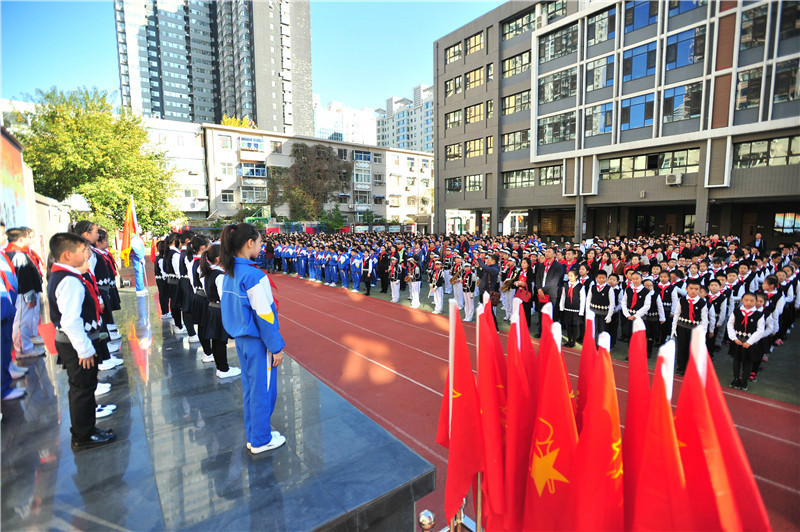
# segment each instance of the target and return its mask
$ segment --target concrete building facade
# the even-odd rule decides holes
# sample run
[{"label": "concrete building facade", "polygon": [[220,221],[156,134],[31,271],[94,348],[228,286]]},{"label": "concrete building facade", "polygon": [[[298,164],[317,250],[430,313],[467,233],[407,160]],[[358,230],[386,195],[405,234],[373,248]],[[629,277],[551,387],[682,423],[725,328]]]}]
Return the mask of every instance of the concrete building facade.
[{"label": "concrete building facade", "polygon": [[413,88],[413,98],[390,97],[386,101],[386,109],[376,109],[377,121],[377,146],[399,148],[433,153],[434,144],[434,116],[433,87],[421,84]]},{"label": "concrete building facade", "polygon": [[346,107],[340,102],[333,101],[328,103],[327,107],[322,106],[319,95],[313,95],[314,123],[314,137],[322,139],[343,141],[343,142],[367,144],[373,146],[377,144],[375,111],[370,108],[357,109]]},{"label": "concrete building facade", "polygon": [[435,42],[437,191],[436,218],[441,227],[454,228],[467,216],[464,229],[495,233],[534,232],[544,236],[567,239],[601,236],[692,232],[735,233],[749,241],[757,231],[773,240],[796,239],[800,230],[800,67],[800,8],[796,2],[746,2],[704,1],[654,2],[637,0],[612,2],[509,2]]}]

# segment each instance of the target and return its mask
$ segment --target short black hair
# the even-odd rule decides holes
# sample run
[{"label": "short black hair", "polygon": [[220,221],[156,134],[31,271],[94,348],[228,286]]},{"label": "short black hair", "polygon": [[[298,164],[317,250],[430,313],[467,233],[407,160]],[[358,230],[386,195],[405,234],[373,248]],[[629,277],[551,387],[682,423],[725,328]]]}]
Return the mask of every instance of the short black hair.
[{"label": "short black hair", "polygon": [[23,227],[13,228],[6,231],[7,240],[11,243],[16,242],[21,239],[26,237],[28,234],[27,228]]},{"label": "short black hair", "polygon": [[108,239],[108,233],[106,230],[102,229],[98,229],[98,237],[97,241],[98,243],[107,241]]},{"label": "short black hair", "polygon": [[595,275],[595,277],[600,276],[608,277],[607,276],[607,274],[605,270],[598,270],[598,271]]},{"label": "short black hair", "polygon": [[721,285],[721,283],[718,279],[714,278],[708,282],[709,287],[711,285],[709,284],[715,283],[719,285]]},{"label": "short black hair", "polygon": [[691,285],[696,285],[700,288],[701,284],[699,280],[697,279],[690,278],[686,280],[687,287]]},{"label": "short black hair", "polygon": [[89,245],[89,242],[83,237],[76,234],[63,232],[61,233],[57,233],[50,238],[49,245],[50,252],[55,261],[59,261],[62,255],[66,251],[75,252],[79,246]]}]

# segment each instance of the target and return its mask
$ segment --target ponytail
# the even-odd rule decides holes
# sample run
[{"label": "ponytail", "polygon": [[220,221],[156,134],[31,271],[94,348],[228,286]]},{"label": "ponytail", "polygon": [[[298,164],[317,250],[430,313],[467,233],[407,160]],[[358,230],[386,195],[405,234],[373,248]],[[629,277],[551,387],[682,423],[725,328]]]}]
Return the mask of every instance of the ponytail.
[{"label": "ponytail", "polygon": [[211,271],[211,266],[213,262],[219,258],[220,254],[220,244],[213,244],[203,253],[200,261],[199,268],[201,277],[207,277]]},{"label": "ponytail", "polygon": [[202,246],[207,245],[210,241],[206,236],[202,235],[196,235],[198,236],[193,236],[188,245],[188,249],[192,255],[196,254]]},{"label": "ponytail", "polygon": [[244,245],[250,240],[257,240],[259,236],[258,230],[253,225],[246,223],[240,223],[236,225],[229,225],[224,227],[222,233],[220,243],[220,263],[224,269],[227,275],[234,276],[234,261],[235,257]]}]

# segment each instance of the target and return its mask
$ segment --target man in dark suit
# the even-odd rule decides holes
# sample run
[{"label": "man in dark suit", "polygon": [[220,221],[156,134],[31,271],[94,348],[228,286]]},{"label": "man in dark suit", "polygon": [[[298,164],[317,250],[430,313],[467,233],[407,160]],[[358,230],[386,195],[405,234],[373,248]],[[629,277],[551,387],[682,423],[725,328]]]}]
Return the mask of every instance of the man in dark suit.
[{"label": "man in dark suit", "polygon": [[756,233],[754,241],[750,245],[750,247],[757,249],[759,253],[759,256],[764,257],[765,247],[761,233]]},{"label": "man in dark suit", "polygon": [[[563,279],[564,273],[562,265],[555,260],[555,251],[551,248],[545,249],[545,261],[536,272],[536,278],[537,294],[540,302],[545,303],[548,299],[553,305],[553,319],[558,320],[557,301],[559,287]],[[538,331],[534,338],[540,338],[542,333],[542,320],[540,314]]]},{"label": "man in dark suit", "polygon": [[[479,275],[480,279],[478,284],[479,296],[479,301],[482,302],[484,294],[490,292],[499,290],[498,280],[500,269],[497,264],[500,259],[498,255],[494,254],[488,254],[484,260],[478,259],[477,262],[480,268]],[[496,307],[491,306],[492,315],[497,330],[498,327],[496,313]]]}]

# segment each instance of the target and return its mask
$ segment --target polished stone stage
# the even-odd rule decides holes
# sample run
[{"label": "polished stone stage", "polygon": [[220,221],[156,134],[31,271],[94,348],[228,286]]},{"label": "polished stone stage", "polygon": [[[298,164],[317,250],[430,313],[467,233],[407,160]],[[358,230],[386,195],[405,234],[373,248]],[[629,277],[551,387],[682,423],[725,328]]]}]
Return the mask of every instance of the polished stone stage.
[{"label": "polished stone stage", "polygon": [[[51,355],[19,363],[30,368],[28,375],[16,382],[30,391],[23,400],[2,403],[2,530],[252,530],[267,531],[300,530],[414,530],[414,502],[434,489],[435,468],[289,358],[280,366],[278,403],[272,419],[273,428],[287,436],[286,446],[254,457],[245,449],[240,378],[218,380],[213,364],[201,363],[202,351],[182,337],[173,337],[160,319],[152,296],[136,298],[130,288],[122,291],[123,310],[115,314],[123,337],[122,354],[126,364],[109,372],[101,372],[100,380],[112,383],[112,392],[97,399],[99,403],[114,403],[119,407],[112,416],[98,421],[99,428],[112,428],[119,439],[108,446],[73,454],[70,444],[66,375]],[[232,365],[239,366],[232,341],[227,354]]]}]

